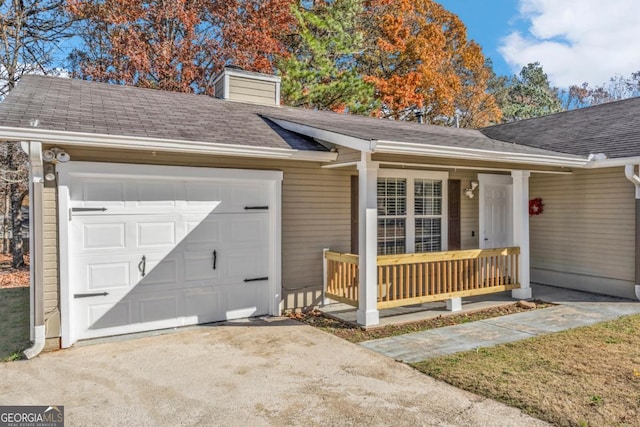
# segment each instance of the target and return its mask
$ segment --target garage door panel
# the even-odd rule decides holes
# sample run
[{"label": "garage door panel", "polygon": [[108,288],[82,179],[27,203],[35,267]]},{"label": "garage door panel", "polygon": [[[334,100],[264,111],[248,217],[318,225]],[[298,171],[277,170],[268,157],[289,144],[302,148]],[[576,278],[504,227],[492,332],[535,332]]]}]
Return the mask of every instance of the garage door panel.
[{"label": "garage door panel", "polygon": [[141,299],[139,301],[139,310],[136,311],[140,314],[140,319],[134,319],[138,322],[149,322],[163,320],[174,319],[178,317],[178,295],[167,295],[165,296],[158,296]]},{"label": "garage door panel", "polygon": [[176,201],[179,200],[179,193],[177,184],[170,182],[155,182],[139,182],[135,184],[132,190],[135,192],[135,196],[129,199],[134,201],[133,205],[136,207],[167,207],[171,208],[176,207]]},{"label": "garage door panel", "polygon": [[269,192],[265,184],[245,183],[236,183],[227,189],[229,193],[226,203],[228,210],[235,212],[241,212],[247,207],[268,206],[269,202]]},{"label": "garage door panel", "polygon": [[240,247],[250,245],[255,245],[262,246],[268,244],[268,214],[247,214],[242,216],[238,215],[229,219],[229,230],[228,243],[235,247]]},{"label": "garage door panel", "polygon": [[184,276],[186,281],[207,281],[211,284],[215,280],[220,278],[220,270],[218,267],[216,258],[216,270],[213,269],[213,252],[193,251],[187,251],[184,255],[185,274]]},{"label": "garage door panel", "polygon": [[172,284],[177,284],[180,274],[179,260],[176,258],[177,254],[172,257],[155,257],[151,256],[146,258],[145,275],[146,276],[142,277],[138,267],[138,272],[140,276],[138,285],[150,286],[155,285]]},{"label": "garage door panel", "polygon": [[115,222],[111,221],[107,223],[101,222],[90,224],[83,224],[83,228],[82,232],[83,238],[83,250],[92,249],[124,249],[126,245],[126,241],[125,237],[126,231],[126,225],[124,221],[120,222]]},{"label": "garage door panel", "polygon": [[200,218],[187,217],[186,226],[187,231],[185,239],[185,243],[189,249],[202,247],[204,245],[212,250],[215,249],[215,245],[220,243],[222,238],[223,222],[219,215],[210,214],[203,220],[200,216]]},{"label": "garage door panel", "polygon": [[131,312],[131,302],[127,300],[121,301],[116,304],[89,304],[87,308],[87,328],[91,330],[101,329],[127,325],[132,323]]},{"label": "garage door panel", "polygon": [[[72,213],[69,230],[70,292],[75,338],[88,338],[268,314],[270,309],[270,284],[267,279],[249,283],[243,280],[268,278],[270,270],[270,248],[271,212],[267,209],[245,210],[245,207],[268,207],[271,199],[271,182],[232,180],[225,181],[166,179],[156,181],[116,176],[111,180],[89,178],[72,182],[70,207],[97,207],[96,211],[78,210]],[[144,256],[145,276],[139,270]],[[216,254],[216,265],[214,270],[214,250]]]},{"label": "garage door panel", "polygon": [[254,282],[256,283],[245,283],[238,285],[228,285],[223,291],[223,309],[226,320],[231,320],[241,318],[263,315],[268,313],[268,291],[262,283]]},{"label": "garage door panel", "polygon": [[220,306],[221,292],[212,286],[207,286],[207,287],[196,289],[187,289],[184,294],[185,304],[183,315],[188,317],[195,316],[194,320],[198,323],[210,322],[220,320],[217,315],[220,311]]},{"label": "garage door panel", "polygon": [[265,252],[256,247],[252,249],[230,249],[221,254],[220,259],[221,266],[224,272],[221,280],[225,283],[244,283],[244,279],[254,279],[260,277],[268,277],[268,260]]},{"label": "garage door panel", "polygon": [[81,202],[81,206],[88,207],[101,207],[105,206],[118,207],[124,207],[127,199],[126,183],[115,181],[105,181],[99,180],[97,181],[86,181],[76,185],[72,185],[70,191],[70,197],[72,201],[76,200]]},{"label": "garage door panel", "polygon": [[173,219],[169,219],[165,220],[158,220],[154,221],[150,220],[142,221],[137,223],[137,244],[138,248],[165,246],[175,246],[177,241],[176,230],[176,221]]},{"label": "garage door panel", "polygon": [[207,207],[214,209],[222,202],[222,186],[221,184],[206,182],[189,182],[185,184],[186,206],[190,208]]},{"label": "garage door panel", "polygon": [[86,265],[87,284],[86,289],[89,291],[96,291],[120,289],[128,289],[131,285],[131,280],[130,262],[117,262],[94,264],[90,264]]}]

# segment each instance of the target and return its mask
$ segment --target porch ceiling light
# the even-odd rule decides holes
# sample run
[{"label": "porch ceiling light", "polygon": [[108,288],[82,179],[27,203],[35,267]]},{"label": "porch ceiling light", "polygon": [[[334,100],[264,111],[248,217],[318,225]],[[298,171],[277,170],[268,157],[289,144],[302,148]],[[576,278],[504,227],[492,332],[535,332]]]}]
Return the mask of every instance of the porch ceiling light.
[{"label": "porch ceiling light", "polygon": [[477,188],[479,186],[479,182],[475,180],[470,182],[470,187],[465,189],[464,192],[465,196],[471,199],[474,197],[474,192]]}]

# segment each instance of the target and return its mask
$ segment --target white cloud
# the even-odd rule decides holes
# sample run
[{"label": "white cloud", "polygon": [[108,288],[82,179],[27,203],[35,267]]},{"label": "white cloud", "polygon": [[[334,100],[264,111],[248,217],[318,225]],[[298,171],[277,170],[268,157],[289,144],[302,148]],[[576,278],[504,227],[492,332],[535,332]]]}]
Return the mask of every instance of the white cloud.
[{"label": "white cloud", "polygon": [[615,75],[628,76],[631,72],[640,71],[640,3],[636,0],[519,0],[520,19],[526,22],[527,26],[525,33],[516,30],[502,40],[498,50],[516,73],[528,63],[540,62],[553,84],[560,87],[567,87],[572,84],[580,84],[586,81],[593,85],[598,85],[606,82]]}]

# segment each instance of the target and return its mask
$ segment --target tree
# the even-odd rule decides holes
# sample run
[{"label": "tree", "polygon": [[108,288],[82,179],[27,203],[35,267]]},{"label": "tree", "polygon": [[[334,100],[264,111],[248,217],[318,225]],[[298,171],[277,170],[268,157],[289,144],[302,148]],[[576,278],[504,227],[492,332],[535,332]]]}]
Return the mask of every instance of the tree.
[{"label": "tree", "polygon": [[[22,75],[29,73],[38,73],[49,74],[53,67],[55,54],[59,42],[70,35],[69,29],[72,23],[68,18],[64,8],[64,0],[11,0],[0,2],[0,102],[14,88]],[[1,144],[2,152],[0,156],[0,181],[4,183],[4,200],[10,203],[2,203],[5,219],[4,226],[5,234],[10,228],[12,237],[10,243],[12,255],[12,267],[17,268],[24,265],[21,230],[21,212],[22,202],[27,194],[28,168],[27,158],[18,147],[16,143],[6,143]]]},{"label": "tree", "polygon": [[223,66],[231,63],[252,71],[272,71],[274,55],[286,53],[280,34],[289,33],[293,20],[290,12],[291,0],[146,0],[142,1],[124,0],[68,0],[69,10],[83,22],[81,30],[84,45],[73,52],[70,58],[74,75],[86,79],[182,92],[212,92],[213,79]]},{"label": "tree", "polygon": [[511,122],[545,115],[563,111],[563,107],[556,88],[551,87],[548,77],[540,64],[536,62],[523,67],[518,76],[495,78],[490,86],[496,99],[502,110],[502,122]]},{"label": "tree", "polygon": [[[429,122],[451,124],[456,113],[462,113],[465,125],[480,126],[499,119],[500,112],[492,98],[486,91],[488,81],[491,75],[479,46],[467,40],[465,26],[457,16],[447,11],[439,4],[431,0],[369,0],[367,9],[368,21],[366,26],[368,45],[360,60],[360,69],[368,81],[375,83],[377,96],[383,105],[378,115],[411,120],[419,113]],[[485,114],[479,114],[484,107]]]},{"label": "tree", "polygon": [[39,72],[45,74],[50,72],[54,59],[54,54],[61,40],[70,36],[69,29],[72,23],[65,12],[63,0],[11,0],[0,2],[0,100],[2,100],[17,83],[21,76],[28,73]]},{"label": "tree", "polygon": [[608,83],[592,87],[586,81],[581,85],[574,85],[570,86],[568,91],[561,92],[565,102],[565,109],[581,108],[594,105],[640,96],[640,71],[637,72],[631,73],[629,77],[618,75],[610,78]]},{"label": "tree", "polygon": [[[19,143],[13,142],[5,142],[0,147],[0,163],[2,166],[2,172],[0,175],[0,182],[4,183],[2,190],[2,205],[1,209],[4,214],[4,222],[3,226],[5,233],[3,237],[3,246],[4,252],[10,251],[12,258],[12,267],[18,268],[24,265],[24,256],[22,244],[22,207],[23,201],[28,193],[28,161],[25,153],[19,148]],[[6,244],[6,237],[10,237],[8,247]]]},{"label": "tree", "polygon": [[363,34],[358,25],[363,9],[361,0],[336,0],[331,2],[325,1],[316,1],[309,9],[302,7],[292,9],[297,22],[297,33],[291,44],[291,55],[279,62],[278,67],[282,75],[282,100],[287,105],[324,110],[354,113],[368,113],[374,106],[374,86],[363,81],[355,66],[355,57],[363,48]]}]

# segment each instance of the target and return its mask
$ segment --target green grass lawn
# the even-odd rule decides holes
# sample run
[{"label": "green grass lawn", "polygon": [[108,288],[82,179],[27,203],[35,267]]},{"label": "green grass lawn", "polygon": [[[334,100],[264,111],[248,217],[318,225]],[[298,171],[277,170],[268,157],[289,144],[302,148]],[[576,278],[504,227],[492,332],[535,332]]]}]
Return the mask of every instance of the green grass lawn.
[{"label": "green grass lawn", "polygon": [[29,287],[17,287],[13,288],[0,288],[0,361],[5,361],[14,360],[21,357],[21,351],[30,345],[29,334]]},{"label": "green grass lawn", "polygon": [[472,392],[498,400],[521,409],[534,416],[560,426],[640,426],[640,315],[634,315],[599,324],[494,347],[437,358],[414,364],[415,368],[431,376]]}]

